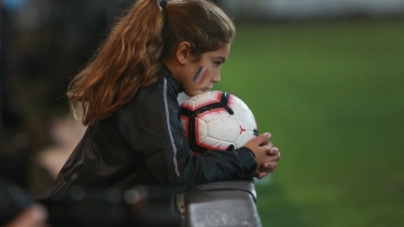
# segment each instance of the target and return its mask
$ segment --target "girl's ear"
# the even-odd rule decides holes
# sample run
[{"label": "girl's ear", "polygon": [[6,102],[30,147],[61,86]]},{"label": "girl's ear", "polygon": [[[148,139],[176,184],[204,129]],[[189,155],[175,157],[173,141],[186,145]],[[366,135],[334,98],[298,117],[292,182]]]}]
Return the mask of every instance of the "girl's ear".
[{"label": "girl's ear", "polygon": [[191,45],[189,42],[185,41],[184,41],[180,43],[179,43],[176,50],[176,57],[179,63],[183,65],[187,63],[191,56]]}]

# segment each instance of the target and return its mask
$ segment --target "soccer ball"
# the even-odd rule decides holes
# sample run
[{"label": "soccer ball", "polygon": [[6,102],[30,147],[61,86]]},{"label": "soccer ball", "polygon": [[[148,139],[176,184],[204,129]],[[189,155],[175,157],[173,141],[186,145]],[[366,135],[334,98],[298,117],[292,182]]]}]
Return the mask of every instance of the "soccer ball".
[{"label": "soccer ball", "polygon": [[240,99],[236,96],[223,91],[208,91],[189,98],[182,103],[180,107],[180,117],[190,148],[196,154],[201,154],[207,150],[213,150],[230,151],[243,146],[247,142],[258,135],[257,124],[254,115],[247,105]]}]

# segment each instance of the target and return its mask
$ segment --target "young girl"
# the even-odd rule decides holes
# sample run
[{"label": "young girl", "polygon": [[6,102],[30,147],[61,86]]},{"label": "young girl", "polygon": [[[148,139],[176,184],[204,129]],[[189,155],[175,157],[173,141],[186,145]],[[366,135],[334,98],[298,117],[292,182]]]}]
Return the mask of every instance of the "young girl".
[{"label": "young girl", "polygon": [[243,147],[230,152],[208,150],[201,156],[194,156],[188,146],[179,116],[178,94],[182,92],[191,97],[208,90],[216,83],[220,82],[220,68],[229,56],[232,41],[235,35],[234,25],[224,12],[208,0],[174,0],[169,2],[157,0],[138,0],[114,28],[93,59],[71,82],[67,93],[73,112],[76,104],[81,104],[83,112],[82,123],[88,126],[85,134],[58,175],[55,186],[51,190],[51,198],[60,199],[68,196],[70,189],[80,187],[84,190],[96,190],[107,191],[113,189],[125,190],[138,185],[166,186],[173,189],[173,193],[181,193],[200,183],[237,179],[250,179],[254,177],[262,178],[275,169],[280,158],[279,150],[269,142],[270,133],[265,133],[251,140]]}]

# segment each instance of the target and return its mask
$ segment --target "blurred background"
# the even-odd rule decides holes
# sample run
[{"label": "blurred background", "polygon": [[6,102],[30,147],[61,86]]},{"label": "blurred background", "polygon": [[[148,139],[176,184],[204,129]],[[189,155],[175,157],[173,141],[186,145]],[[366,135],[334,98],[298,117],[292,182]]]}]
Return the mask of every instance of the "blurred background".
[{"label": "blurred background", "polygon": [[[257,206],[264,226],[335,227],[346,226],[359,227],[404,226],[404,88],[404,0],[215,0],[235,21],[238,31],[229,60],[222,68],[222,82],[214,88],[231,92],[245,101],[255,114],[260,132],[269,131],[273,134],[272,142],[281,149],[282,159],[277,170],[269,177],[256,182],[258,195]],[[32,195],[46,194],[59,170],[85,130],[69,113],[65,92],[69,81],[87,62],[116,19],[133,0],[1,0],[0,50],[0,177],[13,180]]]}]

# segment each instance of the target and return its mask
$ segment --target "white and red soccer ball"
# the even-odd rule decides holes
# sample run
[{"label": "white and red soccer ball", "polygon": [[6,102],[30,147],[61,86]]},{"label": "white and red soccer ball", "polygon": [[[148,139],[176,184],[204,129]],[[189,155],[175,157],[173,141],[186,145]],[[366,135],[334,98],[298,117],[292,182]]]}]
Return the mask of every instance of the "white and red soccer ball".
[{"label": "white and red soccer ball", "polygon": [[230,151],[243,146],[247,142],[258,135],[257,124],[254,115],[247,105],[239,98],[233,95],[223,91],[208,91],[189,98],[182,103],[180,107],[181,112],[180,116],[188,142],[190,147],[196,154],[200,154],[207,150],[213,150]]}]

